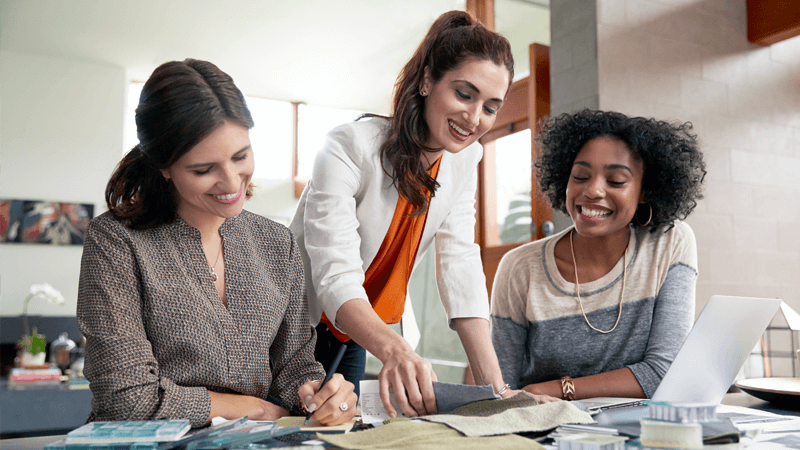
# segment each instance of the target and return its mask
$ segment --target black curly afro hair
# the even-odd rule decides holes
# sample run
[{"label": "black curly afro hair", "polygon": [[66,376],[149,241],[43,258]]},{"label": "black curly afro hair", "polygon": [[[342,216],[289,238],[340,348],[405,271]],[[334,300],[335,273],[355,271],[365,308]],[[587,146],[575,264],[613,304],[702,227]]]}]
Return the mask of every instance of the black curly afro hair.
[{"label": "black curly afro hair", "polygon": [[[584,109],[578,112],[562,114],[546,122],[537,139],[540,153],[536,163],[538,180],[542,193],[548,197],[553,208],[566,213],[566,190],[574,160],[585,144],[594,138],[609,137],[618,139],[626,144],[642,159],[644,167],[642,186],[644,201],[652,207],[652,218],[648,226],[651,232],[663,227],[671,228],[676,219],[684,220],[697,205],[697,200],[702,198],[701,185],[706,173],[705,166],[691,123],[676,124],[640,117],[631,118],[620,113]],[[647,221],[650,211],[647,205],[642,205],[634,216],[632,223]]]}]

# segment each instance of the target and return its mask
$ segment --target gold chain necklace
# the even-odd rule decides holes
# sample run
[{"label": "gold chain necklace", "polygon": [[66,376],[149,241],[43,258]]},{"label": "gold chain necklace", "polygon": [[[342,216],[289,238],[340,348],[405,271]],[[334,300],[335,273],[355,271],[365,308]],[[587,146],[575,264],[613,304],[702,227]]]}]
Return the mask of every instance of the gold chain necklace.
[{"label": "gold chain necklace", "polygon": [[210,266],[210,275],[213,285],[214,283],[215,285],[219,278],[215,271],[215,267],[219,260],[221,254],[222,248],[222,240],[220,243],[219,251],[213,266]]},{"label": "gold chain necklace", "polygon": [[580,295],[580,290],[578,278],[577,264],[574,252],[573,237],[575,229],[573,228],[570,232],[570,246],[575,276],[576,293],[583,316],[586,322],[590,328],[598,332],[605,334],[612,332],[617,326],[620,320],[626,281],[626,272],[628,249],[627,244],[623,258],[623,269],[622,290],[620,295],[618,316],[614,325],[610,330],[604,331],[593,326],[589,321],[584,309]]}]

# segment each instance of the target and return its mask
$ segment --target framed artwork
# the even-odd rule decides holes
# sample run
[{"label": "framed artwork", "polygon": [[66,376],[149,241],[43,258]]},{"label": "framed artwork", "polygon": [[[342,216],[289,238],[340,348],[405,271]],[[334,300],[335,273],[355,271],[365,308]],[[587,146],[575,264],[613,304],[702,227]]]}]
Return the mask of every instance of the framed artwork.
[{"label": "framed artwork", "polygon": [[94,205],[73,203],[29,200],[20,200],[0,199],[0,243],[35,243],[55,245],[83,245],[84,240],[83,236],[89,221],[93,218]]}]

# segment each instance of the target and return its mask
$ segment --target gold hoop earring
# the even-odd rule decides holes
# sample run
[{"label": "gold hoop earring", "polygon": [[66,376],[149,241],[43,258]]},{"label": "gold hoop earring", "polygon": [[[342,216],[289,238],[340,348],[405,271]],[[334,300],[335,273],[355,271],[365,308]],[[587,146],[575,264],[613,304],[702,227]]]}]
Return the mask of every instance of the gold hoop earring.
[{"label": "gold hoop earring", "polygon": [[649,214],[648,220],[643,224],[640,222],[638,214],[638,208],[635,215],[636,219],[638,225],[642,227],[649,225],[652,219],[653,211],[652,207],[648,202],[640,203],[641,204],[646,204],[649,208],[650,213]]}]

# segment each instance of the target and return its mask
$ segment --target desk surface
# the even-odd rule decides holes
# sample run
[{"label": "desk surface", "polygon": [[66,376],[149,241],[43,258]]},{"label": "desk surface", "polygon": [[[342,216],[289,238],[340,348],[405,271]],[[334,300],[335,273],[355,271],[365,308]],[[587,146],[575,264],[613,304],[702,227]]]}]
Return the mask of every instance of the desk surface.
[{"label": "desk surface", "polygon": [[[759,399],[742,392],[738,393],[734,393],[726,394],[722,402],[723,405],[742,406],[783,415],[800,416],[800,410],[787,410],[774,407],[768,402]],[[2,450],[27,450],[42,449],[44,446],[64,438],[64,435],[57,435],[53,436],[48,436],[28,438],[22,438],[2,440]]]},{"label": "desk surface", "polygon": [[726,394],[721,403],[725,405],[737,406],[741,406],[782,415],[791,416],[796,416],[800,417],[800,409],[791,410],[776,406],[766,401],[757,398],[743,392]]}]

